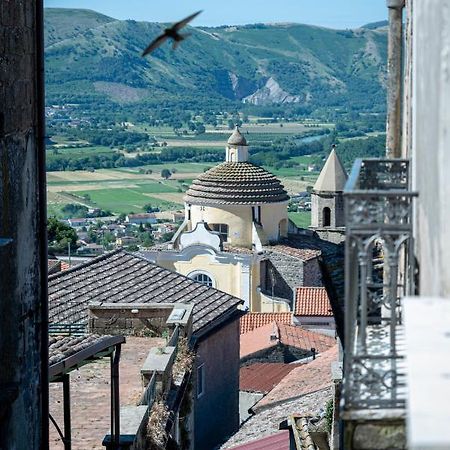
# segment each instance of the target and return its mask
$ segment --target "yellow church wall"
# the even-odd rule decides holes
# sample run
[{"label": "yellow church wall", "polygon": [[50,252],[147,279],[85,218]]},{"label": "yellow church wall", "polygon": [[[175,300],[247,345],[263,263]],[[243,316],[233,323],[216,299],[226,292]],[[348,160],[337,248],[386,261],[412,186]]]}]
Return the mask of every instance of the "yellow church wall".
[{"label": "yellow church wall", "polygon": [[252,213],[251,206],[243,205],[221,205],[221,209],[207,206],[191,205],[191,215],[192,229],[197,222],[204,221],[209,224],[227,224],[229,228],[228,241],[229,245],[251,248],[252,244],[251,226],[252,222]]},{"label": "yellow church wall", "polygon": [[251,280],[252,285],[251,287],[251,291],[250,312],[259,312],[261,307],[261,303],[260,284],[260,261],[257,261],[251,268]]},{"label": "yellow church wall", "polygon": [[260,311],[263,312],[290,312],[290,309],[288,304],[283,302],[272,302],[271,298],[262,293],[260,294],[261,300],[261,307]]},{"label": "yellow church wall", "polygon": [[281,226],[281,236],[286,238],[287,234],[287,202],[283,202],[281,203],[277,203],[265,204],[261,205],[261,223],[265,234],[268,240],[273,242],[279,240],[279,230],[280,222],[284,220]]},{"label": "yellow church wall", "polygon": [[174,270],[182,275],[189,276],[193,272],[199,271],[209,273],[213,279],[215,284],[214,287],[225,292],[235,296],[241,299],[241,267],[240,263],[232,264],[223,264],[215,262],[210,255],[198,255],[193,257],[190,261],[174,261]]},{"label": "yellow church wall", "polygon": [[[203,221],[209,224],[227,224],[229,228],[228,241],[228,245],[252,248],[252,221],[253,223],[252,208],[250,205],[224,205],[219,208],[207,206],[191,205],[191,225],[190,230],[194,228],[196,223]],[[287,202],[264,204],[260,205],[261,209],[261,224],[267,240],[272,242],[279,240],[281,230],[281,237],[287,236],[287,227],[288,223],[287,208]]]}]

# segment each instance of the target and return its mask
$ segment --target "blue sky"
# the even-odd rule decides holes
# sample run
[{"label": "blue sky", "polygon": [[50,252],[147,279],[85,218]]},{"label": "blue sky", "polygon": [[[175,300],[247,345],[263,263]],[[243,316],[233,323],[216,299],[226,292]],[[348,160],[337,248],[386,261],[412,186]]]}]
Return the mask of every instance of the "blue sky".
[{"label": "blue sky", "polygon": [[193,25],[206,26],[213,26],[262,22],[266,23],[275,22],[293,22],[317,25],[333,28],[353,28],[367,23],[387,19],[386,0],[220,0],[73,0],[44,0],[45,7],[89,8],[118,19],[129,19],[159,22],[173,22],[198,10],[204,10],[203,14],[196,19]]}]

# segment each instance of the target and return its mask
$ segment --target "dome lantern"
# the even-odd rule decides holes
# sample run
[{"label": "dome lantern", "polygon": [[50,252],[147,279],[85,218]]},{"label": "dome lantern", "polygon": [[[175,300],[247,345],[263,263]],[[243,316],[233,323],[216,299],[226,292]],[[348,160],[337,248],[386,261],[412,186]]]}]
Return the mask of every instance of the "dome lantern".
[{"label": "dome lantern", "polygon": [[241,133],[237,125],[235,129],[229,138],[227,142],[226,153],[226,162],[244,162],[248,161],[249,154],[248,153],[248,146],[247,142],[245,138]]}]

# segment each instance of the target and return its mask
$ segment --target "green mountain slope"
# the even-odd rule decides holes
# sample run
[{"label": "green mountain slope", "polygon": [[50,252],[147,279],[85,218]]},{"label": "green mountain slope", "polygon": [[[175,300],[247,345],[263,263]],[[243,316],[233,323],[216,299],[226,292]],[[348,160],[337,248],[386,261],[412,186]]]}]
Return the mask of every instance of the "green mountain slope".
[{"label": "green mountain slope", "polygon": [[155,103],[181,99],[193,105],[206,105],[238,102],[256,105],[291,104],[311,110],[324,107],[342,108],[359,111],[382,111],[384,107],[384,78],[386,54],[386,33],[384,29],[335,30],[296,24],[263,25],[211,28],[190,28],[186,30],[193,35],[174,52],[168,43],[149,57],[143,58],[139,55],[151,39],[164,29],[164,24],[116,20],[89,10],[52,9],[46,9],[46,63],[47,93],[49,102],[85,103],[96,101],[120,103],[143,102]]}]

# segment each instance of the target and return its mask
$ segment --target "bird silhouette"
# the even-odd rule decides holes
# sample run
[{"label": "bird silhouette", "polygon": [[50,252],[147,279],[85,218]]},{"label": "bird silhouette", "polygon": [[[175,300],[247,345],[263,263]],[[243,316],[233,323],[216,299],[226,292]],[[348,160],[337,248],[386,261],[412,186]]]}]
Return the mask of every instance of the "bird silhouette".
[{"label": "bird silhouette", "polygon": [[159,36],[149,44],[147,48],[143,51],[142,56],[145,56],[153,51],[162,45],[169,38],[173,40],[173,47],[174,51],[177,48],[181,41],[185,40],[191,34],[181,34],[178,32],[203,11],[199,11],[174,24],[169,28],[165,29],[163,34]]}]

